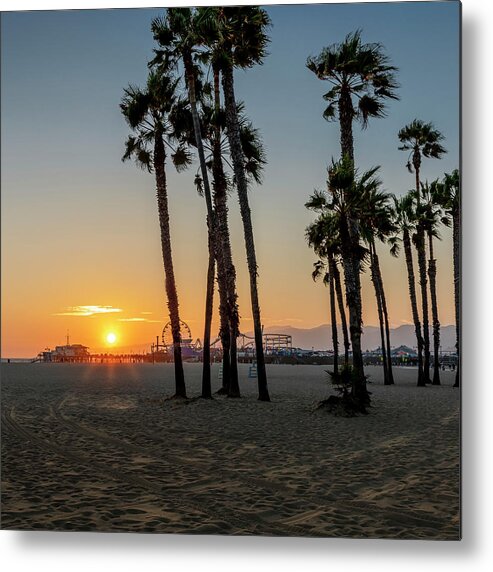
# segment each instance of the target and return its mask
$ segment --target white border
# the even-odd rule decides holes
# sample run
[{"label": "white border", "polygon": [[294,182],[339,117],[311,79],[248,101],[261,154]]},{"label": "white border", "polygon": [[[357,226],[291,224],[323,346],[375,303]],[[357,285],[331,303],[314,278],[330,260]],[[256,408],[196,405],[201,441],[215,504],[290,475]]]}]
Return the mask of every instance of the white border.
[{"label": "white border", "polygon": [[[479,571],[487,570],[493,561],[492,538],[493,454],[492,437],[493,380],[489,379],[490,334],[493,324],[491,287],[493,280],[491,247],[492,239],[493,187],[491,170],[492,96],[492,70],[490,56],[493,52],[490,2],[483,0],[463,0],[463,174],[464,218],[463,241],[463,347],[465,358],[463,404],[463,466],[464,484],[463,507],[463,541],[444,543],[409,541],[378,541],[161,536],[124,534],[32,533],[0,532],[0,550],[3,569],[12,572],[25,570],[59,572],[87,572],[91,570],[146,571],[164,567],[173,572],[188,570],[242,572],[320,570],[379,572],[429,570],[434,572]],[[115,7],[150,7],[181,4],[171,0],[160,2],[150,0],[143,2],[127,1],[83,2],[2,0],[1,10]],[[211,0],[200,4],[226,4]]]}]

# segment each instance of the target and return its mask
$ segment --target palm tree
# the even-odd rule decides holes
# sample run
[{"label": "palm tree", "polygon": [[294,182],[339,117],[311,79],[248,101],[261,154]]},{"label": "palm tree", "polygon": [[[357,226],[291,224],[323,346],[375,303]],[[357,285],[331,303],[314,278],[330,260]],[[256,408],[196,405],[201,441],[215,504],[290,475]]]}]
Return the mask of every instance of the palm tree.
[{"label": "palm tree", "polygon": [[384,53],[382,44],[376,43],[363,44],[361,40],[361,29],[347,35],[343,42],[324,48],[318,56],[308,58],[307,66],[318,78],[330,82],[331,88],[323,97],[329,104],[322,115],[327,121],[340,120],[340,141],[342,156],[348,156],[354,164],[353,121],[358,119],[365,129],[371,117],[381,118],[386,115],[386,99],[398,99],[396,92],[398,85],[395,78],[397,68],[389,64],[389,59]]},{"label": "palm tree", "polygon": [[459,362],[456,371],[456,375],[454,387],[459,387],[460,383],[460,280],[460,245],[461,223],[460,202],[461,198],[460,193],[460,177],[459,172],[456,168],[450,175],[446,173],[439,188],[440,191],[438,199],[440,204],[444,210],[446,215],[452,223],[453,233],[453,251],[454,285],[455,316],[456,326],[456,349]]},{"label": "palm tree", "polygon": [[[200,119],[206,167],[212,173],[213,189],[213,204],[215,219],[214,237],[215,241],[214,250],[218,268],[218,285],[220,301],[219,307],[220,313],[220,334],[223,355],[222,362],[222,386],[218,392],[233,397],[240,397],[238,378],[237,355],[237,339],[239,331],[239,316],[236,289],[236,271],[233,263],[228,223],[227,195],[229,186],[229,182],[224,170],[224,149],[222,133],[224,120],[215,78],[214,87],[214,98],[211,103],[209,92],[210,87],[207,83],[202,90],[200,100]],[[197,173],[195,180],[200,195],[204,195],[203,178]],[[212,316],[212,308],[206,319],[210,331]]]},{"label": "palm tree", "polygon": [[202,174],[202,186],[207,208],[207,214],[209,257],[208,271],[207,275],[203,353],[202,397],[211,398],[210,335],[212,315],[216,250],[215,227],[215,216],[205,160],[200,123],[197,107],[196,85],[197,81],[197,71],[194,59],[194,50],[197,39],[194,27],[193,11],[189,8],[169,8],[165,16],[156,18],[152,22],[151,27],[154,37],[161,49],[155,50],[155,58],[150,62],[149,67],[176,66],[179,60],[183,62],[185,73],[185,82],[187,87],[196,145]]},{"label": "palm tree", "polygon": [[[236,290],[236,273],[232,258],[228,224],[227,196],[229,191],[233,189],[233,177],[225,171],[225,166],[232,167],[228,140],[225,134],[225,113],[220,103],[219,72],[216,68],[214,72],[214,87],[205,89],[201,99],[201,113],[200,118],[203,131],[204,148],[207,167],[213,175],[214,205],[216,216],[216,229],[221,247],[226,275],[226,296],[223,296],[221,287],[222,281],[218,280],[222,307],[223,299],[227,305],[225,316],[228,321],[223,320],[223,312],[221,312],[221,338],[223,346],[223,386],[219,393],[239,394],[236,343],[239,332],[239,317]],[[241,143],[245,162],[245,171],[249,181],[260,182],[265,159],[263,146],[259,133],[245,115],[243,104],[239,103],[237,109],[239,119]],[[230,354],[230,376],[225,367],[228,350]],[[195,181],[201,186],[201,179],[198,174]]]},{"label": "palm tree", "polygon": [[[304,207],[321,213],[315,222],[308,226],[306,230],[306,237],[309,244],[320,258],[314,265],[314,270],[311,277],[315,280],[323,276],[324,285],[329,285],[332,325],[332,329],[337,321],[332,315],[332,297],[335,297],[340,317],[344,348],[344,364],[346,368],[349,364],[349,352],[350,346],[344,299],[338,266],[341,250],[339,232],[339,223],[324,195],[320,193],[314,193]],[[334,346],[337,345],[337,330],[332,332]],[[330,289],[330,280],[333,281],[334,291]]]},{"label": "palm tree", "polygon": [[[331,88],[323,97],[329,103],[323,114],[328,121],[338,120],[340,127],[340,142],[342,158],[348,161],[349,168],[354,172],[353,120],[359,120],[365,129],[371,117],[383,117],[385,113],[386,99],[397,99],[396,90],[398,86],[395,79],[397,68],[391,66],[381,44],[375,43],[363,44],[361,40],[361,30],[348,34],[343,42],[324,48],[318,56],[308,58],[307,66],[318,78],[330,82]],[[351,325],[350,329],[353,354],[353,365],[359,377],[361,386],[364,386],[364,373],[361,346],[362,324],[362,311],[360,270],[360,260],[356,258],[347,260],[344,256],[345,275],[352,277],[346,281],[347,297]],[[347,239],[351,243],[347,250],[347,254],[358,252],[359,236],[357,220],[351,211],[347,209]],[[352,185],[348,184],[345,199],[349,203],[349,195]]]},{"label": "palm tree", "polygon": [[376,176],[379,166],[366,172],[361,178],[357,187],[357,195],[361,198],[358,202],[359,220],[362,238],[368,246],[372,279],[375,289],[382,341],[382,357],[384,369],[384,384],[389,385],[394,384],[392,365],[389,319],[383,280],[376,247],[376,239],[385,243],[387,239],[395,230],[392,220],[392,213],[389,202],[391,196],[379,190],[381,182]]},{"label": "palm tree", "polygon": [[[336,305],[336,258],[339,249],[338,240],[338,223],[336,215],[330,212],[324,212],[318,217],[316,221],[309,225],[306,230],[306,236],[309,246],[313,248],[315,252],[319,257],[318,261],[314,263],[314,269],[312,273],[312,277],[314,281],[322,277],[324,285],[329,286],[329,294],[332,336],[334,359],[334,376],[338,375],[338,362],[339,350],[337,326]],[[313,195],[305,206],[313,209],[317,202],[317,196]]]},{"label": "palm tree", "polygon": [[438,307],[436,287],[436,277],[437,267],[436,260],[434,256],[433,238],[440,238],[438,228],[441,222],[448,226],[449,221],[443,212],[440,204],[441,198],[441,186],[437,179],[429,185],[427,182],[421,186],[421,192],[424,203],[423,208],[424,227],[428,240],[429,250],[428,273],[430,288],[430,295],[432,310],[433,330],[434,352],[434,369],[432,385],[440,385],[440,367],[439,360],[440,338],[440,325],[438,313]]},{"label": "palm tree", "polygon": [[237,189],[241,215],[243,223],[245,244],[250,281],[250,287],[258,376],[258,400],[270,401],[267,385],[260,310],[257,281],[258,270],[251,217],[251,212],[248,199],[248,182],[245,169],[245,160],[241,142],[241,132],[234,86],[234,67],[248,68],[262,61],[268,41],[265,29],[271,24],[265,10],[254,6],[228,7],[206,8],[201,15],[201,20],[209,30],[208,41],[211,48],[215,50],[222,74],[221,80],[223,89],[226,118],[226,127],[233,167],[235,184]]},{"label": "palm tree", "polygon": [[[330,211],[335,212],[337,222],[338,242],[343,265],[346,290],[346,299],[349,310],[349,330],[353,341],[355,329],[361,326],[361,316],[351,312],[351,308],[357,307],[354,297],[356,276],[352,262],[356,259],[358,268],[367,251],[358,243],[354,244],[349,240],[348,223],[348,212],[357,213],[360,189],[358,187],[366,179],[366,174],[359,179],[355,174],[352,163],[347,157],[337,162],[333,161],[328,171],[327,193],[314,192],[306,207],[319,212]],[[360,376],[362,365],[359,369],[355,362],[355,349],[353,344],[353,367],[355,375],[352,376],[352,389],[351,393],[354,400],[364,406],[369,402],[369,395],[366,388],[366,378]]]},{"label": "palm tree", "polygon": [[125,119],[134,134],[127,138],[125,153],[122,160],[127,160],[133,157],[139,166],[155,174],[163,261],[165,273],[165,285],[172,332],[174,351],[175,385],[175,397],[186,398],[186,391],[181,351],[181,344],[179,306],[173,266],[169,218],[166,171],[167,147],[172,151],[171,158],[178,171],[190,164],[190,157],[181,139],[180,126],[175,120],[178,114],[174,113],[181,104],[177,94],[178,81],[169,73],[163,73],[162,69],[159,73],[151,72],[148,77],[146,88],[142,90],[134,86],[129,86],[125,89],[120,108]]},{"label": "palm tree", "polygon": [[417,301],[411,238],[416,228],[416,218],[413,191],[400,198],[393,196],[394,206],[393,210],[396,233],[389,241],[391,245],[391,254],[396,257],[398,256],[401,242],[403,243],[408,276],[408,284],[412,314],[414,324],[417,343],[418,361],[418,375],[417,386],[421,387],[426,385],[423,369],[423,349],[424,343],[422,333]]},{"label": "palm tree", "polygon": [[[415,182],[417,210],[420,211],[420,172],[422,157],[439,159],[446,151],[441,144],[444,138],[442,134],[434,128],[434,124],[415,119],[399,131],[398,137],[402,145],[399,150],[410,151],[407,166],[408,170],[415,173]],[[426,250],[423,224],[418,222],[415,238],[415,243],[418,255],[418,262],[422,303],[424,351],[424,370],[425,382],[429,384],[430,351],[428,305],[426,260]]]},{"label": "palm tree", "polygon": [[[200,161],[200,186],[207,205],[209,236],[209,246],[214,252],[214,256],[217,261],[219,290],[222,295],[221,307],[223,316],[221,329],[223,346],[223,379],[227,381],[227,393],[229,397],[240,397],[236,353],[236,342],[239,330],[239,322],[235,281],[236,273],[232,260],[227,223],[227,213],[224,185],[224,178],[219,160],[219,138],[215,144],[213,167],[215,202],[213,207],[204,149],[203,134],[197,103],[200,73],[195,61],[206,62],[212,55],[202,49],[210,30],[210,19],[207,10],[193,10],[189,8],[169,8],[167,12],[167,17],[154,19],[152,26],[154,36],[163,50],[155,50],[156,54],[151,66],[181,59],[183,63],[193,123],[194,135]],[[203,396],[210,396],[210,369],[209,358],[210,328],[212,317],[212,306],[214,271],[213,256],[210,252],[207,286],[204,346]],[[244,151],[248,173],[257,176],[259,162],[252,158]],[[245,125],[240,125],[240,135],[243,149],[252,142],[248,137],[244,139]],[[216,57],[214,75],[216,88],[219,75],[218,59]],[[218,89],[214,89],[216,112],[219,105]],[[229,318],[229,328],[227,328],[224,313],[227,309]],[[262,378],[259,373],[259,385]],[[219,215],[215,210],[219,207]]]},{"label": "palm tree", "polygon": [[224,293],[222,297],[221,326],[220,333],[223,352],[223,365],[222,392],[234,395],[239,393],[238,369],[237,360],[237,340],[239,333],[239,315],[236,288],[236,270],[233,262],[228,223],[227,195],[228,185],[223,166],[221,138],[222,132],[220,119],[221,115],[221,107],[218,65],[214,62],[214,90],[213,111],[209,122],[212,127],[210,138],[213,158],[212,165],[214,193],[214,206],[216,214],[216,229],[223,261],[224,280],[222,280]]}]

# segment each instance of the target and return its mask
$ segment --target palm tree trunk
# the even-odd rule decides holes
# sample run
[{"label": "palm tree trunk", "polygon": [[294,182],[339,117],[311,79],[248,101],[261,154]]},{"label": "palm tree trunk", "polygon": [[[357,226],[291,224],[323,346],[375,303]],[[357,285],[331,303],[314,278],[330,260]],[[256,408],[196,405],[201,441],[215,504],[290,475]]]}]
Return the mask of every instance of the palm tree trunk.
[{"label": "palm tree trunk", "polygon": [[383,313],[379,282],[376,271],[374,253],[374,245],[370,242],[369,246],[370,254],[370,259],[371,279],[373,283],[376,297],[380,331],[381,339],[381,345],[382,361],[384,377],[384,385],[390,385],[388,373],[387,356],[385,338]]},{"label": "palm tree trunk", "polygon": [[353,262],[353,254],[349,235],[347,222],[344,216],[341,216],[340,232],[341,234],[341,250],[343,262],[346,290],[346,297],[349,313],[349,329],[351,341],[353,357],[352,363],[354,372],[352,384],[352,397],[363,404],[369,403],[370,399],[366,387],[366,379],[364,375],[364,371],[361,344],[361,314],[359,310],[358,299],[358,292],[359,274],[355,270],[355,266]]},{"label": "palm tree trunk", "polygon": [[428,273],[430,285],[430,296],[432,308],[433,332],[434,350],[433,385],[440,385],[440,366],[439,359],[440,337],[440,324],[438,314],[438,310],[436,286],[436,261],[434,258],[432,233],[429,230],[428,234],[429,248],[429,260]]},{"label": "palm tree trunk", "polygon": [[[199,158],[203,187],[207,210],[207,220],[209,239],[209,259],[209,271],[211,266],[211,257],[214,258],[214,254],[216,250],[215,239],[215,215],[212,204],[212,200],[200,126],[200,122],[197,110],[195,88],[196,76],[191,54],[191,50],[185,49],[182,55],[187,83],[187,87],[192,117],[196,144]],[[204,326],[204,341],[203,380],[206,384],[210,385],[211,372],[210,357],[206,361],[205,356],[206,351],[210,352],[210,332],[211,324],[206,322]],[[212,290],[209,286],[209,279],[208,277],[206,296],[206,317],[210,315],[210,320],[212,320],[212,310],[213,304],[212,300],[214,288],[212,283]],[[208,308],[212,308],[209,315]],[[208,336],[208,340],[206,344],[206,336]]]},{"label": "palm tree trunk", "polygon": [[430,349],[429,326],[428,292],[426,262],[426,251],[424,237],[424,230],[421,223],[418,224],[416,239],[416,246],[418,257],[419,280],[421,293],[422,305],[423,327],[424,357],[424,362],[423,371],[425,383],[432,383],[429,376],[430,362]]},{"label": "palm tree trunk", "polygon": [[202,397],[207,399],[212,397],[211,390],[211,361],[210,357],[211,333],[211,327],[213,311],[214,284],[215,272],[215,259],[212,242],[213,239],[209,229],[209,257],[207,277],[206,292],[205,323],[204,328],[203,353]]},{"label": "palm tree trunk", "polygon": [[270,401],[267,385],[267,380],[265,364],[260,308],[258,297],[257,277],[258,273],[250,208],[248,198],[248,189],[244,166],[244,162],[234,89],[233,67],[227,64],[223,69],[222,82],[225,101],[227,133],[233,165],[234,175],[237,188],[241,215],[243,223],[245,244],[250,281],[250,288],[256,352],[258,383],[258,399],[264,401]]},{"label": "palm tree trunk", "polygon": [[339,102],[340,137],[341,153],[343,158],[346,157],[354,164],[354,145],[352,127],[354,112],[350,92],[348,88],[342,87]]},{"label": "palm tree trunk", "polygon": [[220,389],[216,392],[217,394],[226,395],[228,394],[230,378],[231,375],[230,370],[230,341],[229,322],[227,318],[227,309],[223,305],[220,295],[220,329],[219,336],[221,340],[222,352],[222,384]]},{"label": "palm tree trunk", "polygon": [[329,255],[328,259],[329,287],[331,321],[332,331],[333,353],[334,351],[333,366],[334,376],[338,376],[338,361],[339,347],[338,343],[337,320],[336,312],[335,293],[335,281],[334,270],[335,262],[332,255]]},{"label": "palm tree trunk", "polygon": [[411,305],[417,343],[418,355],[418,377],[417,386],[421,387],[426,385],[423,370],[423,341],[419,317],[416,292],[414,271],[412,255],[411,241],[408,229],[403,229],[403,240],[408,276],[408,282]]},{"label": "palm tree trunk", "polygon": [[461,231],[460,210],[458,207],[453,213],[453,255],[454,277],[454,292],[455,310],[456,332],[456,348],[458,359],[454,387],[459,387],[461,383],[461,368],[460,345],[460,320],[461,316],[460,307],[460,235]]},{"label": "palm tree trunk", "polygon": [[153,164],[155,173],[162,252],[165,275],[165,286],[172,332],[174,356],[175,382],[175,397],[181,397],[186,398],[186,391],[181,351],[181,340],[180,329],[179,306],[173,267],[169,217],[165,163],[166,157],[162,131],[157,129],[155,134]]},{"label": "palm tree trunk", "polygon": [[[418,221],[416,239],[416,245],[418,256],[418,265],[420,286],[422,302],[424,363],[423,367],[424,383],[432,383],[429,376],[430,362],[430,351],[429,326],[427,284],[426,261],[425,238],[423,225]],[[421,191],[420,180],[420,174],[421,156],[419,147],[416,147],[413,153],[413,164],[415,171],[416,197],[417,203],[417,211],[419,214],[420,206],[420,195]]]},{"label": "palm tree trunk", "polygon": [[[236,270],[233,262],[228,223],[227,192],[227,182],[224,172],[221,151],[221,130],[218,121],[214,130],[213,153],[214,207],[216,215],[217,248],[218,274],[219,288],[221,299],[221,337],[223,349],[223,389],[232,397],[240,397],[237,360],[237,339],[239,331],[239,316],[236,289]],[[214,100],[216,117],[220,111],[219,67],[213,63],[214,79]]]},{"label": "palm tree trunk", "polygon": [[374,258],[376,274],[378,280],[384,320],[386,339],[387,358],[388,378],[390,385],[394,384],[392,361],[391,351],[389,319],[385,293],[383,284],[383,280],[379,262],[379,258],[374,245]]},{"label": "palm tree trunk", "polygon": [[350,345],[344,301],[339,270],[335,261],[334,260],[333,274],[334,272],[335,291],[336,291],[339,313],[340,314],[344,346],[345,353],[344,362],[345,366],[347,367],[349,363],[349,353]]},{"label": "palm tree trunk", "polygon": [[185,73],[187,81],[187,88],[189,99],[193,123],[195,139],[198,153],[203,185],[205,199],[207,208],[207,212],[212,231],[214,231],[214,215],[212,203],[212,199],[206,163],[200,126],[200,121],[197,108],[195,88],[196,76],[191,54],[189,50],[183,51],[183,60],[185,69]]},{"label": "palm tree trunk", "polygon": [[[342,253],[346,286],[346,299],[349,311],[350,332],[353,357],[354,380],[353,391],[353,396],[360,398],[362,402],[369,402],[369,397],[366,386],[361,345],[362,325],[362,306],[360,272],[360,262],[356,253],[359,242],[359,234],[357,228],[357,222],[349,213],[344,225],[348,227],[342,242],[347,241],[347,247],[343,248]],[[354,147],[352,131],[352,124],[354,113],[349,89],[342,87],[339,103],[341,157],[349,159],[354,168]],[[345,196],[347,203],[350,196]]]}]

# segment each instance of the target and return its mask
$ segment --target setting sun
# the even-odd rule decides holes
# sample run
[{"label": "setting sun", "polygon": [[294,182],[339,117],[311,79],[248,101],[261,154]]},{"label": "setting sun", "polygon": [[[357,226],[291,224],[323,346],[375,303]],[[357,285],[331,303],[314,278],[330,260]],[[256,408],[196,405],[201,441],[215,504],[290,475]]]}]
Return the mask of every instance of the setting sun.
[{"label": "setting sun", "polygon": [[115,334],[113,333],[108,333],[106,337],[106,341],[110,344],[114,344],[115,343],[117,338]]}]

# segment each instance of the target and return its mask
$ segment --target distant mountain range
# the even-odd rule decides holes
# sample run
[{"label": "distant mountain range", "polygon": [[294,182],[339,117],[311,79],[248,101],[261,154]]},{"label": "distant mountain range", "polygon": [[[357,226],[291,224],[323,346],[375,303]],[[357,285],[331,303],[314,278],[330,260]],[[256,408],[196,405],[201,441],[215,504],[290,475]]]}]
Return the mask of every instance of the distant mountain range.
[{"label": "distant mountain range", "polygon": [[[264,333],[280,333],[292,336],[293,347],[308,349],[325,350],[332,347],[332,341],[331,326],[328,324],[324,324],[317,327],[306,329],[296,328],[291,326],[273,327],[268,327],[264,328]],[[390,330],[391,346],[397,347],[403,345],[411,347],[416,347],[416,339],[413,325],[403,325]],[[380,338],[380,331],[379,327],[373,326],[367,326],[363,327],[362,346],[363,351],[375,349],[381,345]],[[441,347],[443,351],[451,351],[455,350],[456,335],[454,325],[449,325],[441,328]],[[339,337],[339,342],[342,348],[342,331],[340,326],[338,327]],[[432,332],[430,328],[430,340],[432,340]],[[245,333],[248,335],[254,335],[251,333]]]}]

